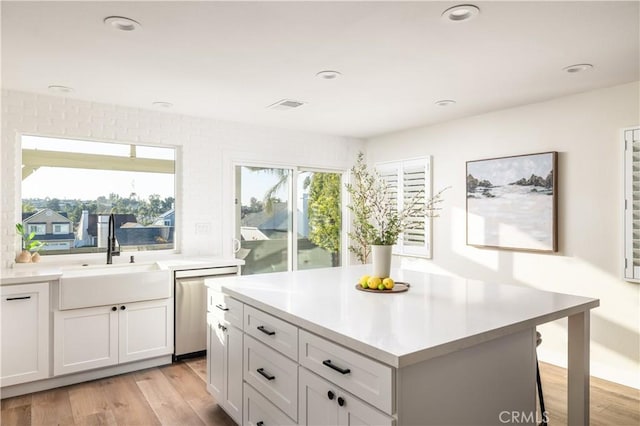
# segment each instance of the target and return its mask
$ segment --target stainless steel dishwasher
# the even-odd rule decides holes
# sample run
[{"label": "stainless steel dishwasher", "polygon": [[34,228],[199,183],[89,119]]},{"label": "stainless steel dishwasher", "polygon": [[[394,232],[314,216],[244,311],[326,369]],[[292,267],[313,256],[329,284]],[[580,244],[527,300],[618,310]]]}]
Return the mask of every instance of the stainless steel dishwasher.
[{"label": "stainless steel dishwasher", "polygon": [[206,354],[206,331],[207,325],[206,321],[207,309],[206,305],[207,293],[204,283],[205,278],[228,276],[234,276],[239,274],[240,266],[226,266],[221,267],[181,270],[175,270],[174,281],[175,285],[174,292],[175,313],[174,334],[174,348],[173,361],[177,360]]}]

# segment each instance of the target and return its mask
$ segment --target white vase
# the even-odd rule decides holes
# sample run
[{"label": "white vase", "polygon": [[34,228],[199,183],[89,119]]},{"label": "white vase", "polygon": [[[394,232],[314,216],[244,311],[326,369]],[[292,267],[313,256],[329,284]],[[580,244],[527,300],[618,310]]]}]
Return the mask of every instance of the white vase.
[{"label": "white vase", "polygon": [[392,245],[371,245],[372,255],[372,263],[373,269],[372,276],[379,277],[383,279],[389,277],[390,273],[392,253]]}]

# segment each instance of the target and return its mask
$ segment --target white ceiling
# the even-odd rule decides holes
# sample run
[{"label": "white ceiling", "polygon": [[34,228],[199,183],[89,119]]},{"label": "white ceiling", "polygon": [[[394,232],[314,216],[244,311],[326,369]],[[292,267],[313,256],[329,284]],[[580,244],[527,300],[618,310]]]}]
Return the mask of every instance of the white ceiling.
[{"label": "white ceiling", "polygon": [[[479,16],[466,23],[447,23],[439,16],[456,2],[167,2],[161,1],[127,2],[22,2],[2,1],[2,88],[47,94],[49,85],[66,85],[76,89],[67,97],[151,109],[154,100],[174,103],[171,112],[226,120],[355,137],[367,137],[595,89],[640,80],[640,1],[502,2],[473,2],[482,9]],[[126,16],[143,24],[139,32],[118,32],[103,24],[103,18],[113,15]],[[285,112],[265,108],[282,98],[307,102],[302,107]],[[585,62],[595,64],[591,71],[572,74],[561,71],[564,66]],[[338,70],[344,75],[338,80],[320,80],[314,75],[321,70]],[[434,101],[453,98],[458,103],[448,107],[435,106]]]}]

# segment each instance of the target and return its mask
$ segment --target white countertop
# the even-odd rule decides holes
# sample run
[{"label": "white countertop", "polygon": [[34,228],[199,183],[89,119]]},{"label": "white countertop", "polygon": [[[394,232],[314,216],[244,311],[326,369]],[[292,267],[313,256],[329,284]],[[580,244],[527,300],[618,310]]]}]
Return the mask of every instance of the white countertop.
[{"label": "white countertop", "polygon": [[[45,262],[34,264],[21,264],[17,265],[13,268],[3,269],[0,272],[0,285],[8,285],[56,280],[62,277],[65,270],[88,268],[113,268],[115,272],[119,266],[131,266],[124,258],[129,256],[125,253],[123,259],[115,259],[113,265],[107,265],[103,263],[97,263],[93,262],[85,266],[79,263],[73,264],[72,263],[56,264],[52,262]],[[231,258],[209,257],[191,257],[179,255],[173,255],[171,256],[164,256],[158,260],[145,260],[137,262],[133,265],[145,265],[157,263],[161,270],[168,270],[172,271],[183,270],[221,267],[226,266],[243,265],[244,261],[239,259]]]},{"label": "white countertop", "polygon": [[520,286],[488,283],[404,270],[392,270],[391,276],[397,281],[408,282],[411,286],[408,292],[389,294],[379,294],[359,291],[354,288],[360,277],[370,271],[370,265],[231,277],[218,279],[215,284],[221,285],[224,292],[241,301],[272,314],[319,335],[353,349],[394,367],[403,367],[557,319],[600,306],[598,299],[547,292]]}]

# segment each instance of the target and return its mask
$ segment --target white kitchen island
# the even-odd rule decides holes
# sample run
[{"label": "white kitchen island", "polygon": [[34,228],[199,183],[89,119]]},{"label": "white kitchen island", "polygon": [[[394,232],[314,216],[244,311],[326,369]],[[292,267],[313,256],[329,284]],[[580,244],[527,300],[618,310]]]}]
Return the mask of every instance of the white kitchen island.
[{"label": "white kitchen island", "polygon": [[235,353],[227,353],[226,387],[234,388],[237,400],[242,389],[242,400],[230,405],[243,416],[234,416],[240,423],[261,426],[280,424],[492,425],[513,423],[534,424],[543,420],[536,412],[535,365],[535,328],[538,324],[569,316],[569,425],[584,425],[589,423],[589,312],[600,304],[596,299],[547,292],[524,287],[465,280],[404,270],[392,270],[394,279],[412,284],[408,293],[378,294],[359,291],[354,288],[360,276],[368,272],[370,265],[227,278],[215,281],[225,296],[216,303],[210,298],[210,342],[223,341],[220,334],[233,327]]}]

